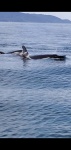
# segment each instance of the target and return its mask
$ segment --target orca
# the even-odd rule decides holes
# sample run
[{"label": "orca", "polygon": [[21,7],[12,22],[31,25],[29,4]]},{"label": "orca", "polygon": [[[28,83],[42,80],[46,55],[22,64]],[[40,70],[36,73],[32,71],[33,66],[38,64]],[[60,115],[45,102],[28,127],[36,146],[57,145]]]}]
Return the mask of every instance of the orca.
[{"label": "orca", "polygon": [[4,52],[0,51],[0,54],[6,54]]},{"label": "orca", "polygon": [[[34,56],[29,55],[29,54],[25,46],[22,46],[22,50],[17,50],[6,53],[7,54],[15,54],[20,56],[24,59],[37,59],[50,58],[55,60],[59,60],[62,61],[66,60],[66,56],[64,55],[51,54],[47,54],[33,55]],[[6,54],[4,52],[0,51],[0,54]]]},{"label": "orca", "polygon": [[56,60],[61,60],[62,61],[66,59],[66,56],[64,55],[51,54],[44,54],[42,55],[38,55],[30,56],[31,59],[37,59],[50,58]]},{"label": "orca", "polygon": [[15,54],[21,56],[26,59],[31,59],[29,56],[29,54],[25,46],[22,46],[22,50],[17,50],[6,53],[9,54]]},{"label": "orca", "polygon": [[[28,53],[26,48],[24,47],[26,46],[22,46],[23,50],[26,50],[26,55],[25,58],[28,59],[40,59],[47,58],[51,58],[55,60],[57,60],[64,61],[66,58],[66,56],[64,55],[50,54],[44,54],[38,55],[34,55],[32,56],[28,54],[30,53]],[[24,54],[25,51],[23,51],[23,53],[22,57],[24,58],[24,56],[25,52]]]}]

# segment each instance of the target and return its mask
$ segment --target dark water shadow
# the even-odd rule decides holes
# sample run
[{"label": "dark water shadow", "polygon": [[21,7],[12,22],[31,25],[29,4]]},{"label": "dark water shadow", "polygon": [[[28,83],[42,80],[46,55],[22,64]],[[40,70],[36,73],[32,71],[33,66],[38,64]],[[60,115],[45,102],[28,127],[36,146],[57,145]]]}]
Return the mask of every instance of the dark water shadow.
[{"label": "dark water shadow", "polygon": [[21,60],[23,61],[23,66],[27,66],[30,60],[28,59],[22,58],[21,56]]}]

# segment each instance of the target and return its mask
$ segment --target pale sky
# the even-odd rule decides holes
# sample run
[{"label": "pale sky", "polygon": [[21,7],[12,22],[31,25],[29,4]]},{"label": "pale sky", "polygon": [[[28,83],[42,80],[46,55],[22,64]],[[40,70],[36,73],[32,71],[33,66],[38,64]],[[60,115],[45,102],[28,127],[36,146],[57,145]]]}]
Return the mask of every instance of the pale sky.
[{"label": "pale sky", "polygon": [[[34,13],[39,14],[52,15],[58,17],[62,19],[67,19],[71,20],[71,12],[26,12],[27,13]],[[24,12],[24,13],[25,13],[25,12]]]}]

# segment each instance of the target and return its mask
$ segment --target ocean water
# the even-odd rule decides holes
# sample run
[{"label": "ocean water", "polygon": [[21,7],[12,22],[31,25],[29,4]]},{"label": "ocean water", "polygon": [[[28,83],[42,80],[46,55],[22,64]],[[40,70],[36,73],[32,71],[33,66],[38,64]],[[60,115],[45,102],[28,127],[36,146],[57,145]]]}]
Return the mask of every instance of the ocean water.
[{"label": "ocean water", "polygon": [[66,55],[66,61],[56,61],[52,59],[48,59],[28,60],[24,61],[21,57],[10,54],[5,54],[0,55],[0,138],[71,138],[71,24],[64,24],[34,23],[30,23],[0,22],[0,50],[6,53],[13,50],[17,50],[21,49],[22,45],[25,45],[30,55],[43,54],[55,54]]}]

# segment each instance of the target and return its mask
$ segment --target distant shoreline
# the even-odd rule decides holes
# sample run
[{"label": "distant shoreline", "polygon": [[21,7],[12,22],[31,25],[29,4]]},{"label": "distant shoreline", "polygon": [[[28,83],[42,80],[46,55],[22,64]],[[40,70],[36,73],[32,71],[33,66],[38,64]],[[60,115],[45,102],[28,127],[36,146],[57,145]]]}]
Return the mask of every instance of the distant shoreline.
[{"label": "distant shoreline", "polygon": [[50,15],[36,14],[23,13],[19,12],[0,12],[0,22],[19,22],[34,23],[69,23],[70,25],[71,21],[67,19],[61,19],[57,17]]}]

